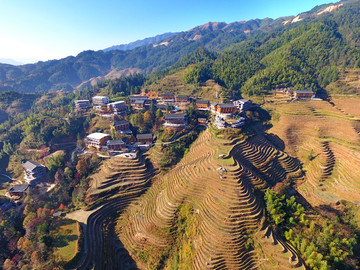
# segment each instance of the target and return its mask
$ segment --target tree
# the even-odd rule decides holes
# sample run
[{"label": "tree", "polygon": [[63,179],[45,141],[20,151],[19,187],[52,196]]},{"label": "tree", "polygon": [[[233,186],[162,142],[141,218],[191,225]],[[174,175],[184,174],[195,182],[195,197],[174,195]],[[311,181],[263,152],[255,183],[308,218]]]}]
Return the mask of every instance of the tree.
[{"label": "tree", "polygon": [[87,170],[87,164],[85,160],[84,159],[80,159],[77,164],[76,167],[77,172],[82,176],[85,175],[85,174]]},{"label": "tree", "polygon": [[161,109],[157,109],[156,112],[156,118],[158,119],[162,117],[163,115],[163,111],[162,113]]}]

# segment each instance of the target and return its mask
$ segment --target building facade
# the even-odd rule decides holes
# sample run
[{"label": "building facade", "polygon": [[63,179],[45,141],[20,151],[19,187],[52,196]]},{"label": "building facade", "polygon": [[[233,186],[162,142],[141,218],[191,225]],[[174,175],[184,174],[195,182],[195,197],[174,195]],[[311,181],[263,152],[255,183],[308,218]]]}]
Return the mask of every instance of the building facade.
[{"label": "building facade", "polygon": [[121,131],[123,132],[129,130],[130,126],[130,123],[127,121],[123,120],[119,120],[119,121],[112,122],[110,125],[110,127],[116,131]]},{"label": "building facade", "polygon": [[93,106],[103,106],[109,103],[109,97],[105,96],[95,96],[92,98]]},{"label": "building facade", "polygon": [[189,96],[185,95],[178,95],[177,97],[176,95],[175,101],[178,103],[189,103]]},{"label": "building facade", "polygon": [[167,93],[160,94],[159,97],[160,97],[162,102],[174,102],[175,100],[175,94],[170,92],[165,92]]},{"label": "building facade", "polygon": [[109,134],[101,133],[92,133],[86,137],[86,144],[88,148],[95,148],[98,150],[99,150],[104,146],[106,141],[111,139],[111,137]]},{"label": "building facade", "polygon": [[115,101],[117,102],[108,103],[107,106],[109,112],[123,112],[127,111],[127,106],[125,101]]},{"label": "building facade", "polygon": [[121,140],[107,140],[105,144],[106,148],[106,150],[110,152],[115,151],[120,151],[124,149],[125,147],[125,143]]},{"label": "building facade", "polygon": [[188,116],[184,113],[169,113],[164,116],[165,123],[162,125],[166,128],[173,129],[181,129],[185,128],[188,124]]},{"label": "building facade", "polygon": [[199,110],[208,110],[209,108],[209,101],[205,100],[196,100],[195,105],[196,105],[196,109]]},{"label": "building facade", "polygon": [[153,134],[149,133],[145,134],[137,134],[136,139],[137,142],[146,144],[148,143],[152,143],[153,141]]},{"label": "building facade", "polygon": [[292,97],[296,99],[310,99],[315,97],[315,93],[313,91],[307,90],[304,90],[300,91],[293,91],[292,93]]},{"label": "building facade", "polygon": [[75,111],[88,111],[86,110],[90,109],[90,101],[88,100],[76,100],[74,101],[75,105]]},{"label": "building facade", "polygon": [[241,99],[233,101],[233,105],[237,107],[238,111],[240,112],[248,110],[251,106],[252,105],[252,101],[250,100],[244,99]]}]

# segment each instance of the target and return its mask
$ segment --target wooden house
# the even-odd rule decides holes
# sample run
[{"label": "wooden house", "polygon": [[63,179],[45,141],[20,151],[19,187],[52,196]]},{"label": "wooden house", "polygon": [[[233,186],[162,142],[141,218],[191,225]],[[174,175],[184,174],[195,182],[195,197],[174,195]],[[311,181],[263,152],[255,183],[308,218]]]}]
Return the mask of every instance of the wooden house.
[{"label": "wooden house", "polygon": [[23,197],[24,195],[28,189],[29,188],[29,184],[19,184],[15,185],[8,190],[9,195],[12,197]]},{"label": "wooden house", "polygon": [[[138,101],[138,105],[140,103],[139,100],[144,100],[144,101],[148,100],[148,97],[147,96],[139,95],[131,95],[133,96],[129,96],[130,104],[132,107],[135,106],[136,101]],[[144,102],[143,103],[144,105]]]},{"label": "wooden house", "polygon": [[232,104],[219,104],[217,107],[217,112],[220,114],[233,114],[237,112],[237,107]]},{"label": "wooden house", "polygon": [[147,143],[152,143],[153,139],[153,134],[149,133],[145,134],[137,134],[136,138],[137,142],[146,144]]},{"label": "wooden house", "polygon": [[119,120],[119,121],[112,122],[110,125],[111,129],[114,129],[116,131],[121,131],[119,132],[123,131],[122,132],[129,130],[130,126],[130,123],[127,121],[123,120]]},{"label": "wooden house", "polygon": [[113,151],[120,151],[124,149],[125,148],[125,144],[124,141],[120,140],[107,140],[105,144],[104,150],[106,147],[106,150],[110,152]]},{"label": "wooden house", "polygon": [[166,93],[159,94],[159,98],[160,97],[162,102],[174,102],[175,100],[175,94],[170,92],[164,92]]},{"label": "wooden house", "polygon": [[162,125],[166,128],[173,129],[181,129],[185,128],[188,124],[188,116],[184,113],[169,113],[164,116],[165,123]]},{"label": "wooden house", "polygon": [[208,110],[209,108],[209,101],[205,100],[196,100],[195,105],[197,110]]},{"label": "wooden house", "polygon": [[292,96],[293,98],[298,99],[310,99],[315,97],[315,93],[313,91],[307,90],[303,90],[299,91],[293,91]]},{"label": "wooden house", "polygon": [[179,103],[189,103],[189,96],[187,95],[177,95],[175,99],[176,102]]}]

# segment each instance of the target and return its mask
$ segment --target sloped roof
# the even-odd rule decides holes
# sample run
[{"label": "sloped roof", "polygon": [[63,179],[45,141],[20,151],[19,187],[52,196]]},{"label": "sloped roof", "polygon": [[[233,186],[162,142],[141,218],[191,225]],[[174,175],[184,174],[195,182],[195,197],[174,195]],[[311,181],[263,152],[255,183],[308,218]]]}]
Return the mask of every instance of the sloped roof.
[{"label": "sloped roof", "polygon": [[209,104],[209,101],[207,100],[196,100],[196,103],[199,104]]},{"label": "sloped roof", "polygon": [[44,165],[38,163],[33,161],[27,161],[21,165],[25,168],[24,169],[32,171],[33,170],[38,167],[44,167]]},{"label": "sloped roof", "polygon": [[111,123],[112,126],[116,126],[120,125],[129,124],[129,122],[125,120],[119,120]]},{"label": "sloped roof", "polygon": [[315,94],[313,91],[309,90],[297,90],[292,92],[295,92],[293,93],[302,94]]},{"label": "sloped roof", "polygon": [[27,184],[19,184],[15,185],[9,189],[9,192],[24,192],[28,189],[29,185]]},{"label": "sloped roof", "polygon": [[144,134],[137,134],[136,138],[139,139],[147,139],[151,138],[152,139],[153,138],[153,134],[151,133],[148,133]]},{"label": "sloped roof", "polygon": [[175,97],[178,98],[184,98],[188,99],[190,97],[187,95],[179,95]]},{"label": "sloped roof", "polygon": [[223,108],[228,108],[237,107],[232,104],[219,104],[218,107]]},{"label": "sloped roof", "polygon": [[165,115],[165,120],[174,119],[184,119],[187,115],[185,113],[181,113],[173,114],[170,113]]},{"label": "sloped roof", "polygon": [[121,145],[126,144],[121,140],[108,140],[106,143],[106,145]]},{"label": "sloped roof", "polygon": [[100,140],[105,137],[109,136],[111,135],[103,133],[95,132],[97,133],[93,133],[87,136],[87,138],[98,140]]}]

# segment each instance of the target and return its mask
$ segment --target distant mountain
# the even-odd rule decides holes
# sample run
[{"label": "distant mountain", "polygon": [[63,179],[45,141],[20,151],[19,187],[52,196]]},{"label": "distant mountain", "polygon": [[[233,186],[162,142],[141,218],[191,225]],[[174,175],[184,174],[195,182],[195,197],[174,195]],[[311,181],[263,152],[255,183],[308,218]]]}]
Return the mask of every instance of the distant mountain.
[{"label": "distant mountain", "polygon": [[0,63],[14,65],[22,65],[25,63],[17,61],[13,59],[5,58],[0,58]]},{"label": "distant mountain", "polygon": [[170,33],[166,33],[158,35],[140,40],[135,41],[127,44],[115,45],[108,48],[102,50],[105,52],[113,50],[120,50],[124,51],[131,50],[138,47],[146,45],[151,44],[157,43],[169,37],[177,34],[177,32],[172,33],[168,32]]},{"label": "distant mountain", "polygon": [[[0,91],[11,90],[26,92],[60,90],[58,89],[70,90],[95,77],[105,77],[109,72],[133,69],[148,74],[169,67],[185,56],[201,47],[215,52],[219,52],[248,40],[255,42],[260,46],[266,38],[270,40],[280,34],[289,32],[293,29],[297,29],[320,20],[325,21],[334,21],[332,27],[340,31],[351,28],[352,34],[355,38],[343,37],[342,49],[348,46],[347,53],[351,53],[350,49],[356,47],[356,30],[359,19],[354,15],[359,6],[359,1],[342,1],[337,5],[333,4],[318,6],[309,11],[296,16],[283,17],[274,20],[269,18],[236,22],[228,24],[221,22],[211,22],[193,28],[187,31],[171,35],[164,39],[159,37],[157,42],[145,45],[129,50],[112,50],[106,49],[102,51],[84,51],[75,57],[71,56],[63,59],[18,66],[0,64]],[[289,34],[288,40],[282,42],[289,42],[293,34]],[[271,50],[281,45],[273,44]],[[352,28],[348,24],[353,24],[356,28]]]}]

